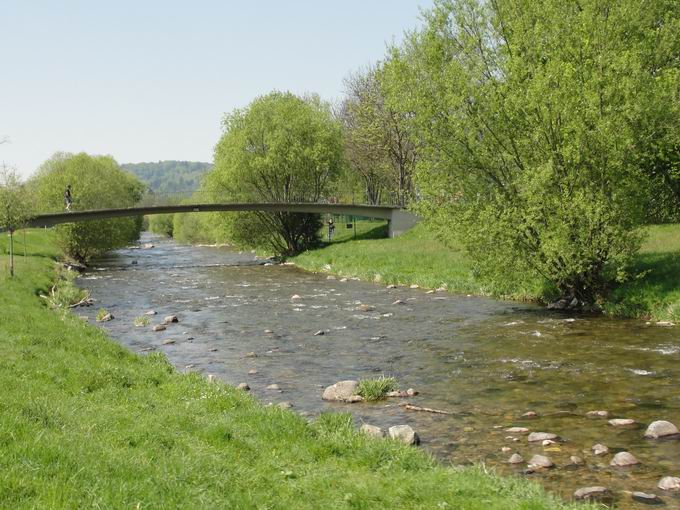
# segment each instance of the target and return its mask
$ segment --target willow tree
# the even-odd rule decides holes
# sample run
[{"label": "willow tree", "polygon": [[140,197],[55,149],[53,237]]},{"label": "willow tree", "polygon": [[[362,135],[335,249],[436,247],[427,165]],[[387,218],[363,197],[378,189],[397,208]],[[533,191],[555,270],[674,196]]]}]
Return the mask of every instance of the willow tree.
[{"label": "willow tree", "polygon": [[15,170],[3,164],[0,168],[0,229],[6,230],[9,235],[9,254],[10,262],[9,267],[10,273],[10,277],[14,277],[14,232],[23,226],[30,217],[32,213],[32,202],[26,187],[20,180]]},{"label": "willow tree", "polygon": [[[342,167],[342,149],[340,127],[331,115],[330,108],[316,97],[301,98],[290,93],[274,92],[254,100],[247,108],[233,111],[224,118],[224,133],[215,148],[214,167],[205,179],[205,187],[213,193],[231,200],[286,203],[305,202],[317,202],[326,197],[326,192]],[[258,247],[265,246],[280,254],[288,255],[297,253],[318,243],[321,222],[319,214],[304,214],[284,212],[256,212],[217,216],[228,223],[230,234],[235,242]]]},{"label": "willow tree", "polygon": [[638,0],[581,0],[577,2],[518,0],[436,0],[433,8],[424,14],[425,27],[409,36],[403,46],[393,50],[387,71],[392,85],[392,99],[412,115],[424,144],[416,182],[422,195],[421,213],[430,218],[445,241],[465,243],[481,276],[498,284],[523,272],[545,278],[568,302],[589,304],[598,301],[616,280],[625,279],[628,266],[641,241],[640,229],[651,190],[649,177],[640,163],[641,156],[654,150],[653,132],[677,133],[680,120],[678,101],[679,3],[668,0],[649,2]]}]

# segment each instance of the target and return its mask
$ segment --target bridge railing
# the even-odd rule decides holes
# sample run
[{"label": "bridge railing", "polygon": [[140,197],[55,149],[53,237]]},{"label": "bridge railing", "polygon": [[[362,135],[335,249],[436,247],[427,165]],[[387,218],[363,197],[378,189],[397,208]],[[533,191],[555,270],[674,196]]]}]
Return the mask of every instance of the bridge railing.
[{"label": "bridge railing", "polygon": [[[99,205],[86,204],[80,201],[76,191],[73,196],[71,211],[75,211],[123,208],[162,206],[168,206],[186,204],[212,204],[235,203],[310,203],[333,204],[372,205],[399,207],[404,205],[394,196],[384,196],[376,203],[370,203],[364,196],[354,195],[329,195],[315,201],[298,197],[292,197],[288,200],[280,200],[260,198],[235,198],[232,194],[190,190],[174,192],[147,192],[136,202],[122,200],[118,202],[109,200]],[[46,207],[36,204],[36,214],[64,213],[65,207],[50,206]]]}]

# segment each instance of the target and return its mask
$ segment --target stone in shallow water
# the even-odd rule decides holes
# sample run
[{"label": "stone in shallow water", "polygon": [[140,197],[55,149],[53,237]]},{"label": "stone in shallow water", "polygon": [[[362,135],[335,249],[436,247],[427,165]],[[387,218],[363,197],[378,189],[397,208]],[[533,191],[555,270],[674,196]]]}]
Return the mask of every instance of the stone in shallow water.
[{"label": "stone in shallow water", "polygon": [[157,312],[153,310],[150,310],[145,312],[145,315],[150,315],[148,316],[156,315]]},{"label": "stone in shallow water", "polygon": [[280,391],[280,388],[278,384],[271,384],[266,387],[267,391],[268,390]]},{"label": "stone in shallow water", "polygon": [[530,433],[528,428],[520,427],[512,427],[505,429],[506,432],[513,433],[522,434],[526,434]]},{"label": "stone in shallow water", "polygon": [[558,438],[557,434],[542,432],[533,432],[529,434],[528,439],[529,442],[537,442],[546,440],[554,440]]},{"label": "stone in shallow water", "polygon": [[598,443],[592,446],[591,449],[594,455],[603,455],[609,453],[609,449],[607,446]]},{"label": "stone in shallow water", "polygon": [[662,500],[658,496],[654,494],[646,493],[639,491],[634,491],[631,496],[633,500],[643,503],[648,504],[661,504]]},{"label": "stone in shallow water", "polygon": [[179,321],[176,315],[170,315],[165,317],[163,322],[166,324],[174,323],[178,323]]},{"label": "stone in shallow water", "polygon": [[250,386],[247,383],[243,382],[239,384],[238,383],[237,389],[245,391],[249,391],[250,390]]},{"label": "stone in shallow water", "polygon": [[645,438],[657,439],[659,438],[680,436],[680,432],[676,426],[672,423],[664,420],[659,420],[651,423],[648,427],[644,435]]},{"label": "stone in shallow water", "polygon": [[352,397],[355,396],[359,383],[355,380],[346,380],[344,381],[340,381],[324,389],[322,396],[322,400],[348,402],[352,401]]},{"label": "stone in shallow water", "polygon": [[173,339],[165,339],[162,341],[162,345],[168,345],[175,344],[175,340]]},{"label": "stone in shallow water", "polygon": [[587,417],[594,418],[606,418],[609,416],[609,412],[605,410],[591,410],[593,411],[588,411],[586,414]]},{"label": "stone in shallow water", "polygon": [[511,464],[519,464],[524,463],[524,460],[522,456],[516,453],[509,458],[508,462]]},{"label": "stone in shallow water", "polygon": [[366,435],[371,437],[380,438],[384,437],[385,433],[380,427],[368,424],[363,424],[360,428],[360,432]]},{"label": "stone in shallow water", "polygon": [[554,466],[554,464],[551,459],[545,456],[541,455],[534,455],[529,462],[529,466],[532,468],[550,468]]},{"label": "stone in shallow water", "polygon": [[319,330],[314,333],[314,336],[322,336],[326,334],[327,333],[323,330]]},{"label": "stone in shallow water", "polygon": [[610,463],[611,466],[620,467],[624,467],[639,464],[639,462],[631,453],[627,452],[618,452],[614,457]]},{"label": "stone in shallow water", "polygon": [[277,406],[282,409],[288,409],[293,407],[293,405],[291,402],[285,401],[280,403]]},{"label": "stone in shallow water", "polygon": [[538,414],[536,412],[532,411],[529,411],[522,414],[521,418],[534,418],[538,417]]},{"label": "stone in shallow water", "polygon": [[163,331],[166,330],[166,326],[161,324],[153,326],[152,330],[155,332]]},{"label": "stone in shallow water", "polygon": [[618,419],[612,419],[607,422],[612,426],[617,427],[622,427],[634,425],[636,423],[635,420],[631,419],[620,418]]},{"label": "stone in shallow water", "polygon": [[254,369],[252,369],[248,371],[249,376],[250,375],[253,375],[258,373],[258,370]]},{"label": "stone in shallow water", "polygon": [[590,487],[585,487],[575,490],[574,495],[575,499],[589,500],[593,499],[599,499],[609,495],[609,491],[607,488],[600,486],[594,486]]},{"label": "stone in shallow water", "polygon": [[408,425],[397,425],[389,428],[389,436],[393,439],[395,439],[409,445],[414,445],[419,443],[419,438],[416,432]]},{"label": "stone in shallow water", "polygon": [[365,304],[360,304],[357,308],[358,311],[366,312],[370,312],[375,310],[375,307],[371,305]]},{"label": "stone in shallow water", "polygon": [[580,465],[584,464],[584,460],[580,457],[576,456],[571,456],[570,458],[570,462],[575,465]]},{"label": "stone in shallow water", "polygon": [[680,477],[666,476],[661,479],[658,484],[658,488],[665,490],[680,490]]}]

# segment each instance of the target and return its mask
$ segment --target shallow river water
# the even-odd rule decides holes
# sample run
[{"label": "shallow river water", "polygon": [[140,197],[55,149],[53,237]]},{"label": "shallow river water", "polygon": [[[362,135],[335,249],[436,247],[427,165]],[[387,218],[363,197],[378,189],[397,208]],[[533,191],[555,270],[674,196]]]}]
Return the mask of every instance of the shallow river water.
[{"label": "shallow river water", "polygon": [[[97,306],[78,311],[93,321],[99,306],[113,313],[115,320],[102,324],[112,337],[136,352],[161,351],[181,370],[211,374],[231,384],[247,382],[256,396],[265,403],[291,402],[294,410],[312,417],[324,410],[351,411],[356,420],[385,427],[407,423],[417,431],[425,448],[447,463],[460,464],[483,462],[503,473],[530,477],[568,499],[579,486],[604,485],[615,492],[618,508],[644,508],[625,491],[642,491],[659,495],[668,508],[680,509],[680,496],[655,488],[661,476],[680,476],[680,441],[653,441],[642,439],[646,425],[655,420],[668,420],[680,426],[680,328],[648,325],[643,322],[554,314],[535,306],[405,288],[390,289],[366,282],[333,280],[288,266],[262,266],[250,253],[240,254],[222,248],[185,246],[146,234],[141,242],[154,242],[154,249],[122,249],[99,261],[80,280],[80,285],[91,290]],[[395,376],[402,389],[415,388],[420,394],[407,400],[414,405],[449,411],[450,415],[412,411],[399,406],[400,398],[374,403],[338,404],[321,401],[322,388],[339,380],[375,377],[383,374]],[[510,466],[506,460],[516,451],[527,460],[535,453],[550,456],[557,468],[525,475],[526,465]],[[529,444],[525,435],[505,432],[513,425],[558,434],[562,441],[556,445]],[[605,419],[586,418],[587,410],[608,410],[611,418],[633,418],[638,424],[627,428],[612,428]],[[609,467],[613,454],[620,450],[632,452],[641,463],[631,468]],[[147,327],[135,327],[132,321],[149,309],[159,312]],[[160,333],[150,328],[171,313],[181,320]],[[590,449],[596,442],[609,446],[610,454],[595,457]],[[585,465],[571,465],[572,454],[584,458]],[[360,303],[376,307],[370,312],[359,311]],[[521,418],[526,411],[538,412],[538,418]],[[175,344],[161,345],[166,338],[175,340]],[[280,392],[265,387],[278,383]]]}]

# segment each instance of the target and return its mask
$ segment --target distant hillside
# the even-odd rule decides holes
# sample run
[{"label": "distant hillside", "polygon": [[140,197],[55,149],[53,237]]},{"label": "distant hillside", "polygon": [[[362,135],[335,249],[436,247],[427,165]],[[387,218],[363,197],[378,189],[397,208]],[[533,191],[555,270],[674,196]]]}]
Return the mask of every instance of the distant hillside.
[{"label": "distant hillside", "polygon": [[158,162],[130,163],[121,165],[121,167],[137,176],[148,185],[151,190],[157,193],[170,193],[196,190],[199,186],[201,177],[212,167],[211,163],[183,161],[160,161]]}]

